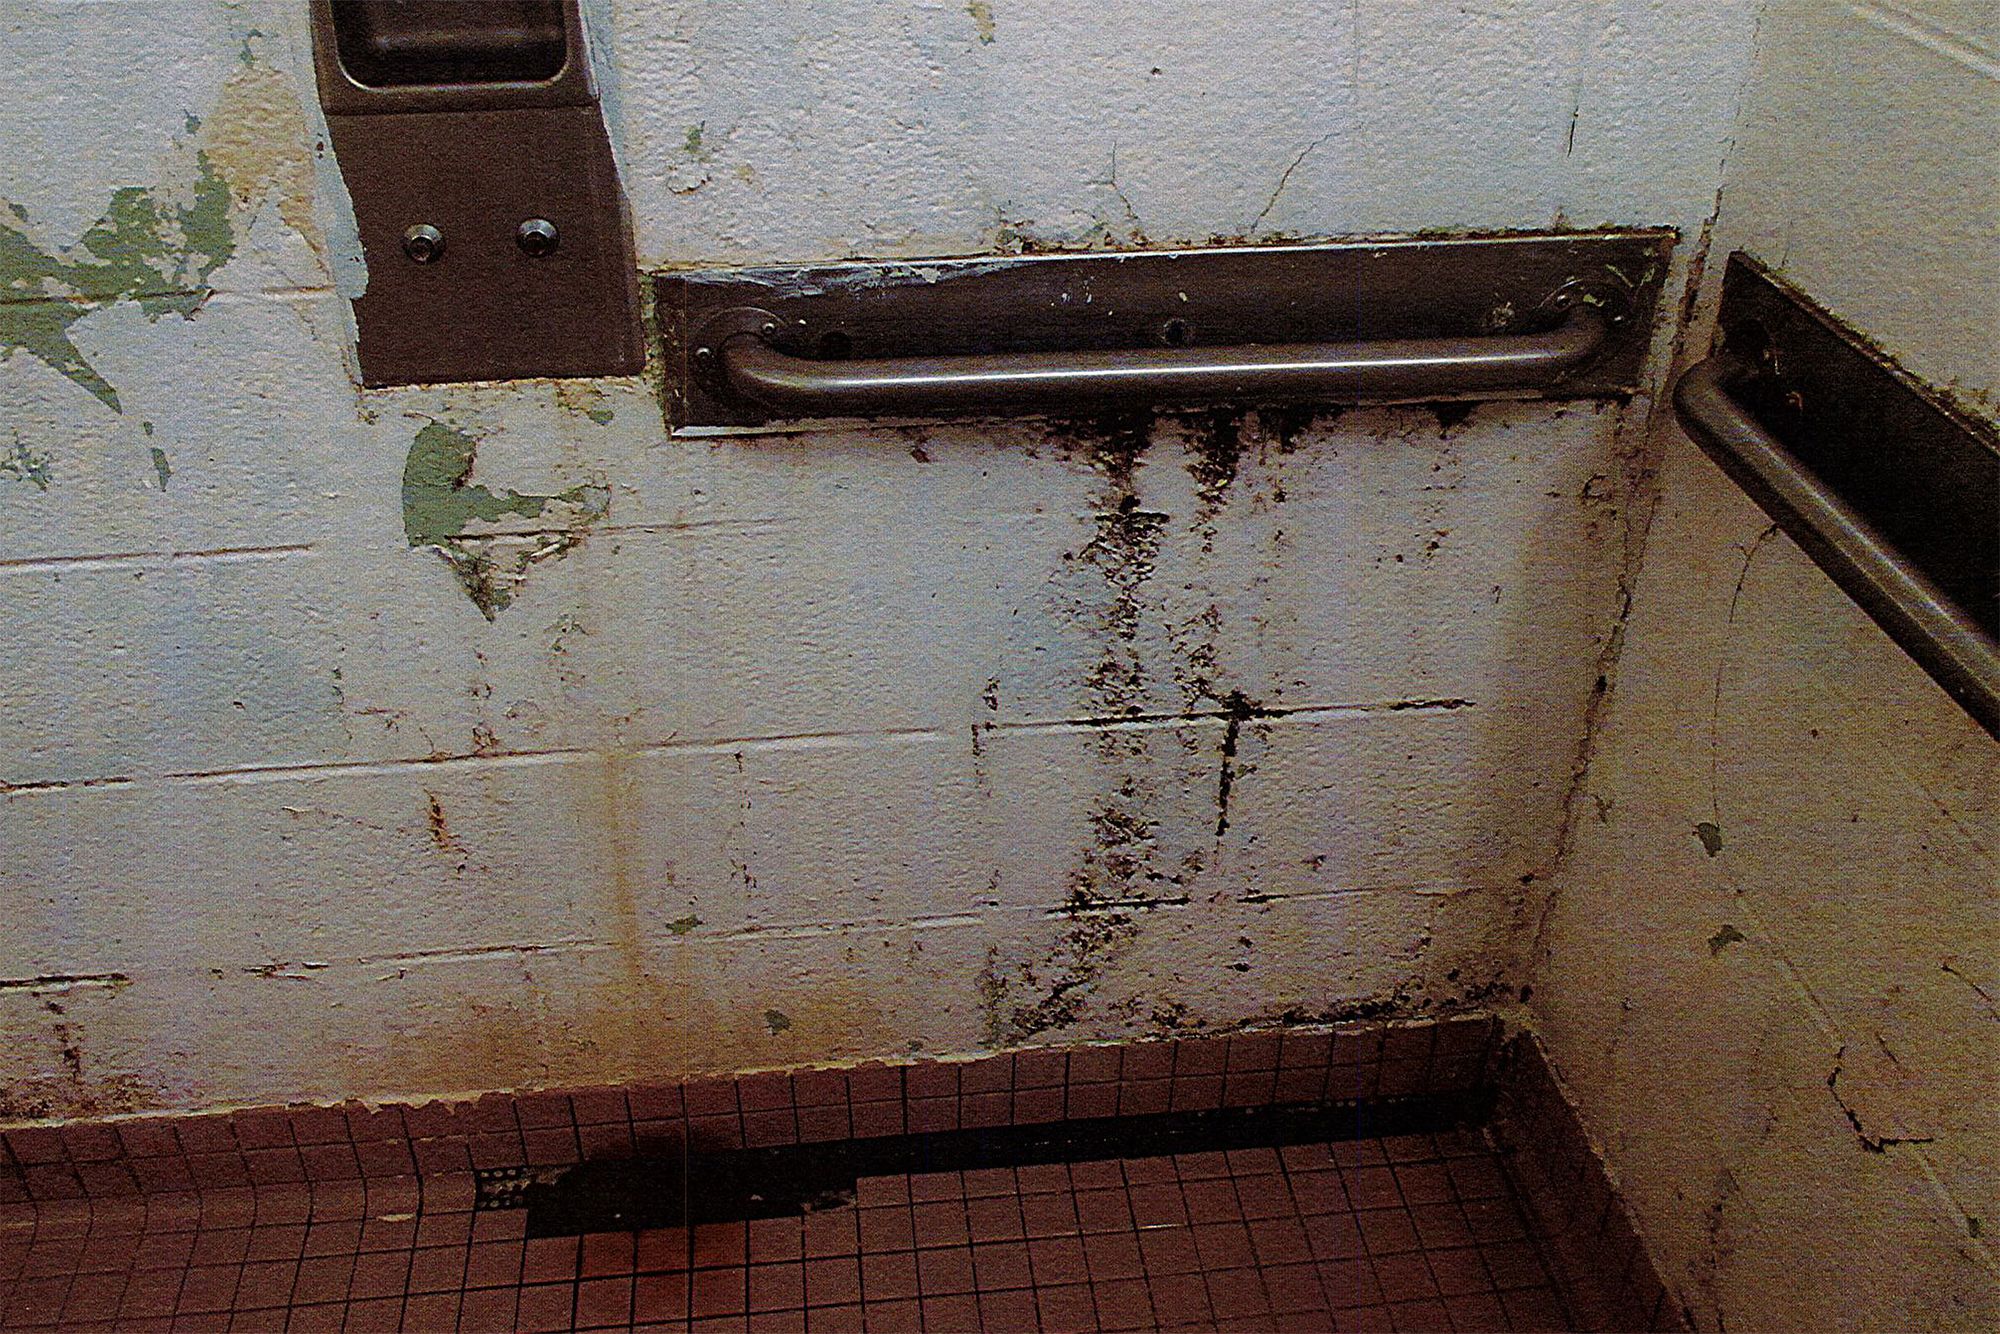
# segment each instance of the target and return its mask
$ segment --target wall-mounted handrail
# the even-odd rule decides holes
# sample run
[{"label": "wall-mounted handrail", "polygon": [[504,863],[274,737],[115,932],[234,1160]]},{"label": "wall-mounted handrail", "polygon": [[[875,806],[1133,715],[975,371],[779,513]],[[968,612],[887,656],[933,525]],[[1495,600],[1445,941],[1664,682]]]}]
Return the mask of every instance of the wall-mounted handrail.
[{"label": "wall-mounted handrail", "polygon": [[996,412],[1071,415],[1103,409],[1484,398],[1601,399],[1629,396],[1646,384],[1648,348],[1674,234],[1656,229],[1464,238],[1410,237],[1302,244],[895,260],[665,272],[652,278],[666,414],[675,431],[761,427],[787,421]]},{"label": "wall-mounted handrail", "polygon": [[2000,643],[1909,561],[1881,532],[1759,424],[1729,391],[1756,375],[1754,364],[1726,349],[1689,368],[1673,391],[1677,418],[1693,439],[1884,631],[1994,736],[2000,739]]},{"label": "wall-mounted handrail", "polygon": [[771,344],[779,322],[760,311],[731,311],[704,342],[724,392],[792,416],[832,416],[948,412],[1003,406],[1060,409],[1106,400],[1166,402],[1237,398],[1262,399],[1414,398],[1548,387],[1591,361],[1605,346],[1609,325],[1597,308],[1579,300],[1556,327],[1543,333],[1334,343],[1176,347],[829,360],[794,357]]}]

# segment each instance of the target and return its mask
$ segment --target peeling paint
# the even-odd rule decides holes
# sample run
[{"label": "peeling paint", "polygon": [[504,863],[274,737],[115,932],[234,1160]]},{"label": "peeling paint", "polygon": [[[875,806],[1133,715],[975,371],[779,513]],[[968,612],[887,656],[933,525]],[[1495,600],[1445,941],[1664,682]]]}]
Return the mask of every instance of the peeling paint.
[{"label": "peeling paint", "polygon": [[[159,431],[182,492],[93,525],[101,458],[146,467],[126,436],[74,443],[21,422],[22,439],[52,448],[65,510],[14,502],[45,527],[17,545],[22,556],[158,548],[161,563],[202,572],[224,632],[274,607],[289,623],[238,654],[234,640],[187,641],[202,669],[121,693],[155,710],[139,747],[110,734],[72,765],[24,738],[11,810],[68,807],[116,832],[120,802],[140,802],[134,838],[24,840],[22,874],[67,897],[94,883],[141,891],[183,872],[184,857],[126,875],[157,791],[224,832],[176,905],[225,925],[251,904],[261,945],[227,957],[209,930],[129,937],[142,953],[56,952],[114,919],[115,897],[27,902],[28,959],[181,970],[122,1001],[121,1027],[87,1044],[167,1075],[181,1104],[635,1079],[922,1050],[968,1054],[980,1042],[1219,1030],[1292,1005],[1400,1013],[1476,993],[1506,950],[1506,920],[1438,929],[1465,975],[1426,986],[1412,894],[1342,895],[1360,880],[1480,880],[1487,848],[1536,834],[1544,737],[1562,734],[1583,690],[1522,641],[1578,642],[1596,624],[1555,606],[1593,573],[1571,550],[1573,505],[1519,508],[1525,523],[1478,522],[1575,480],[1530,409],[1497,406],[1463,427],[1463,457],[1430,445],[1423,408],[1118,414],[1072,426],[1019,421],[800,431],[709,447],[664,440],[633,416],[642,386],[542,382],[363,393],[359,410],[335,360],[248,348],[240,388],[195,385]],[[1216,14],[1217,31],[1150,56],[1173,70],[1148,81],[1144,22],[1066,67],[1064,18],[1013,21],[1009,47],[979,46],[960,6],[842,28],[776,14],[769,42],[697,24],[658,50],[678,75],[618,68],[657,14],[593,2],[603,83],[649,151],[626,163],[643,264],[767,263],[783,255],[978,252],[1001,217],[1022,246],[1197,243],[1272,203],[1268,222],[1367,209],[1326,195],[1335,144],[1301,154],[1332,120],[1287,68],[1236,81],[1213,58],[1326,65],[1299,23]],[[301,257],[312,167],[328,232],[341,197],[323,143],[288,120],[294,77],[236,61],[237,16],[211,69],[236,83],[187,133],[227,187],[239,253],[197,328],[205,354],[278,308],[339,310]],[[136,416],[165,414],[186,338],[143,337],[134,311],[73,330]],[[934,136],[962,91],[951,61],[1007,81],[1038,68],[1056,81],[982,136],[1029,137],[1049,154],[961,153]],[[524,623],[473,623],[417,547],[435,548],[490,618],[532,560],[558,556],[587,529],[593,569],[543,568]],[[1453,530],[1436,563],[1373,572],[1347,555],[1396,506],[1424,507],[1391,540]],[[380,432],[403,404],[438,416],[402,427],[404,549],[355,543],[381,525]],[[128,628],[188,623],[109,610],[78,626],[139,662],[163,657]],[[256,437],[311,442],[279,462],[198,429],[240,403]],[[1261,160],[1229,146],[1278,101],[1301,113]],[[290,564],[180,550],[295,539],[326,556]],[[187,758],[166,725],[198,732],[212,691],[231,753]],[[290,710],[260,735],[228,671],[240,667]],[[1432,455],[1487,469],[1477,498],[1428,486]],[[83,213],[36,240],[71,242],[117,185],[84,179]],[[63,586],[32,614],[80,606],[90,574],[52,565]],[[591,480],[630,459],[615,526]],[[11,366],[100,419],[96,404],[26,359]],[[20,712],[89,716],[40,681]],[[346,698],[327,737],[292,725],[327,713],[330,673]],[[853,799],[859,815],[828,832],[808,804]],[[754,780],[732,787],[727,757],[754,746]],[[177,1040],[249,1016],[222,1046]],[[1149,123],[1198,93],[1213,114]],[[62,1069],[53,1048],[16,1058],[17,1070]],[[199,56],[199,23],[158,34]],[[1519,600],[1490,613],[1486,588],[1504,578]],[[132,1011],[163,993],[187,1018]],[[1603,436],[1577,431],[1559,449],[1604,449]],[[424,578],[417,605],[380,593]],[[269,581],[227,602],[243,571]]]},{"label": "peeling paint", "polygon": [[1724,923],[1716,933],[1709,937],[1707,943],[1712,957],[1717,956],[1730,944],[1743,942],[1748,938],[1733,925]]},{"label": "peeling paint", "polygon": [[1712,858],[1719,854],[1723,847],[1723,832],[1719,824],[1709,821],[1702,821],[1693,826],[1693,832],[1699,839],[1707,855]]},{"label": "peeling paint", "polygon": [[104,212],[73,245],[55,248],[31,236],[29,211],[18,203],[0,201],[0,361],[22,351],[46,364],[116,412],[124,411],[120,395],[72,341],[69,331],[79,320],[108,305],[135,301],[149,323],[175,314],[189,319],[213,296],[212,276],[237,254],[240,231],[267,200],[323,263],[328,251],[315,211],[315,170],[310,158],[303,108],[290,78],[256,58],[247,46],[208,117],[185,116],[186,141],[173,144],[157,183],[115,189]]},{"label": "peeling paint", "polygon": [[966,11],[973,21],[977,40],[982,44],[992,44],[996,38],[996,24],[992,4],[987,0],[968,0]]},{"label": "peeling paint", "polygon": [[684,137],[681,159],[669,167],[665,178],[668,189],[675,194],[689,194],[699,189],[713,178],[712,164],[715,156],[705,143],[706,121],[689,126]]},{"label": "peeling paint", "polygon": [[149,320],[173,314],[189,317],[212,295],[207,279],[236,253],[228,187],[204,151],[194,154],[192,181],[186,186],[126,187],[115,192],[107,209],[74,246],[59,250],[38,245],[26,232],[27,212],[18,205],[7,205],[14,222],[0,215],[0,359],[22,350],[44,362],[116,412],[123,409],[117,392],[82,355],[69,336],[70,327],[94,310],[115,302],[136,301]]},{"label": "peeling paint", "polygon": [[48,451],[32,449],[24,444],[17,435],[8,450],[0,455],[0,479],[21,482],[34,486],[38,491],[47,492],[53,483],[53,472]]},{"label": "peeling paint", "polygon": [[131,978],[122,971],[92,974],[46,974],[16,978],[0,978],[0,992],[25,992],[36,995],[47,993],[61,993],[80,988],[99,988],[117,992],[131,984]]},{"label": "peeling paint", "polygon": [[566,411],[581,415],[594,424],[601,426],[608,425],[616,419],[616,413],[609,405],[609,396],[601,387],[588,381],[564,380],[556,383],[554,393],[557,405]]},{"label": "peeling paint", "polygon": [[[513,601],[531,565],[567,554],[608,510],[610,489],[601,485],[581,485],[556,494],[495,493],[470,481],[479,441],[465,430],[444,421],[430,421],[416,432],[405,465],[402,487],[404,528],[409,546],[434,548],[458,577],[472,601],[489,621]],[[507,518],[544,519],[552,506],[562,508],[558,523],[525,531],[474,529],[473,525],[490,525]]]},{"label": "peeling paint", "polygon": [[324,258],[328,247],[315,212],[315,171],[309,147],[312,141],[298,92],[289,76],[260,60],[246,43],[236,69],[225,83],[216,104],[201,128],[205,156],[228,187],[239,209],[250,210],[269,199],[281,220],[303,239],[315,255]]}]

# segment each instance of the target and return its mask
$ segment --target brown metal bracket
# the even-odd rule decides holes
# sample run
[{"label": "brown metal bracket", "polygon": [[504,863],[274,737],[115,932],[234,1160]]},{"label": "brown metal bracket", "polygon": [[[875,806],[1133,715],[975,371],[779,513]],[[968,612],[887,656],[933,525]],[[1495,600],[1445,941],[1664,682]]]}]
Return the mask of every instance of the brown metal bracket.
[{"label": "brown metal bracket", "polygon": [[999,410],[1073,412],[1110,404],[1614,396],[1637,389],[1672,232],[1625,232],[892,262],[662,274],[654,278],[671,424],[679,428],[867,415],[932,415]]},{"label": "brown metal bracket", "polygon": [[1674,390],[1678,419],[1693,439],[1884,631],[1994,736],[2000,737],[2000,431],[1951,405],[1750,256],[1738,252],[1726,271],[1720,315],[1721,349],[1684,373]]},{"label": "brown metal bracket", "polygon": [[637,281],[625,204],[587,64],[578,0],[311,0],[316,73],[335,154],[354,206],[368,277],[367,291],[354,301],[363,380],[371,385],[636,373],[644,364]]}]

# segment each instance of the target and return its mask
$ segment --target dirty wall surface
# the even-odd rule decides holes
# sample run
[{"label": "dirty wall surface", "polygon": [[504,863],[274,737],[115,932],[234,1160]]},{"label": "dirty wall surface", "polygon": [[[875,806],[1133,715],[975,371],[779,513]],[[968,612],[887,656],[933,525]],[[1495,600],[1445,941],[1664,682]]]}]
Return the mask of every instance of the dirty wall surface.
[{"label": "dirty wall surface", "polygon": [[[2000,748],[1670,425],[1658,509],[1572,848],[1535,956],[1534,1019],[1682,1305],[1699,1329],[1989,1329],[2000,1323],[2000,1261],[1992,1244],[2000,1175]],[[2000,264],[2000,17],[1987,5],[1770,5],[1723,199],[1717,249],[1745,246],[1970,409],[1992,417]]]},{"label": "dirty wall surface", "polygon": [[[0,707],[0,1119],[571,1082],[1508,1002],[1524,980],[1517,955],[1564,839],[1573,775],[1629,576],[1628,492],[1650,404],[1227,412],[670,439],[644,379],[357,391],[344,293],[363,281],[312,97],[302,27],[292,5],[13,5],[0,18],[17,77],[0,90],[0,625],[10,678]],[[1544,3],[1475,14],[1429,7],[1187,6],[1004,4],[586,6],[644,267],[1455,229],[1671,224],[1699,254],[1749,48],[1748,6]]]}]

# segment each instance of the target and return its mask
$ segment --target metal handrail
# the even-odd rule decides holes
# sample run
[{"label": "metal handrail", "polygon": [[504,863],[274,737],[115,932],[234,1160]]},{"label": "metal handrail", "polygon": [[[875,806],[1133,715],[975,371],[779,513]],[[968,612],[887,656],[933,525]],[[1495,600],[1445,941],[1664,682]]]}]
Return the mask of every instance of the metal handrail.
[{"label": "metal handrail", "polygon": [[1167,402],[1234,398],[1263,399],[1423,397],[1545,387],[1589,362],[1605,345],[1608,323],[1594,306],[1578,301],[1558,326],[1544,333],[1379,341],[936,356],[865,360],[815,360],[791,356],[771,343],[778,321],[760,311],[741,311],[709,341],[721,385],[731,394],[793,416],[832,416],[943,412],[992,407],[1061,408],[1105,400]]},{"label": "metal handrail", "polygon": [[1731,395],[1730,386],[1753,378],[1757,368],[1740,355],[1725,349],[1685,371],[1674,390],[1676,417],[1692,438],[1879,626],[1991,734],[2000,739],[2000,644],[1918,569],[1865,518],[1774,437]]}]

